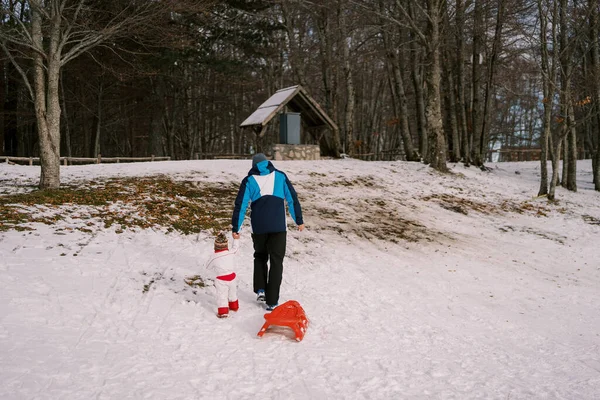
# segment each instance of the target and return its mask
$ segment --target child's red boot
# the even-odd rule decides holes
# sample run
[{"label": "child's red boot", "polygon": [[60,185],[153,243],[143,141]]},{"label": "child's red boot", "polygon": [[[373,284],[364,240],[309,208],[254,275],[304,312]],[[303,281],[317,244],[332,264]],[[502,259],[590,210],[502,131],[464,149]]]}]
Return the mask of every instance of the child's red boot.
[{"label": "child's red boot", "polygon": [[234,311],[238,311],[239,307],[239,303],[238,300],[236,300],[232,302],[229,302],[229,310]]},{"label": "child's red boot", "polygon": [[229,308],[227,307],[219,307],[218,310],[217,316],[220,318],[227,318],[228,316]]}]

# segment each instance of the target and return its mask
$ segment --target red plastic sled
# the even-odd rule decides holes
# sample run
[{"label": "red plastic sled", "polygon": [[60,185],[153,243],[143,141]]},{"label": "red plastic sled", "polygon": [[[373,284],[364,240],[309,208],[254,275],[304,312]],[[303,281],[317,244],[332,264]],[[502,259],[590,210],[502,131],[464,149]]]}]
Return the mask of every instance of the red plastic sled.
[{"label": "red plastic sled", "polygon": [[265,314],[264,317],[266,321],[260,330],[257,335],[262,337],[270,325],[285,326],[291,328],[295,333],[295,337],[298,342],[302,340],[308,327],[308,320],[303,309],[297,301],[290,300],[277,307],[270,313]]}]

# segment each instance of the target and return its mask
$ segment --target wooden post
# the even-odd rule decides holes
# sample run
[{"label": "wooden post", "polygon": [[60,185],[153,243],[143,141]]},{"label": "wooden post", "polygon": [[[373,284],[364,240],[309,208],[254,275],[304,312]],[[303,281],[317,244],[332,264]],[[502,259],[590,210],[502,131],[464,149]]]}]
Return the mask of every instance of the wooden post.
[{"label": "wooden post", "polygon": [[151,161],[154,162],[155,160],[154,159],[155,157],[153,153],[151,156]]},{"label": "wooden post", "polygon": [[99,164],[101,163],[101,154],[99,153],[97,157],[97,159],[96,163]]},{"label": "wooden post", "polygon": [[33,159],[31,156],[29,159],[29,165],[32,166],[33,164]]},{"label": "wooden post", "polygon": [[67,166],[67,157],[63,158],[63,165],[66,166]]}]

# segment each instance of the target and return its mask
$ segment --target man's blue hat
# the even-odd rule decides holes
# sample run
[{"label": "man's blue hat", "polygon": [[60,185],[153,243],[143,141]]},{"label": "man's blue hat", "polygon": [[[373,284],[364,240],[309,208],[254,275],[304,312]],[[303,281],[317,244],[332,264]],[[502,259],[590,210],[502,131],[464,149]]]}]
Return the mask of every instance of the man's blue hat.
[{"label": "man's blue hat", "polygon": [[252,159],[252,167],[254,167],[259,163],[268,159],[266,157],[263,153],[258,153],[254,155]]}]

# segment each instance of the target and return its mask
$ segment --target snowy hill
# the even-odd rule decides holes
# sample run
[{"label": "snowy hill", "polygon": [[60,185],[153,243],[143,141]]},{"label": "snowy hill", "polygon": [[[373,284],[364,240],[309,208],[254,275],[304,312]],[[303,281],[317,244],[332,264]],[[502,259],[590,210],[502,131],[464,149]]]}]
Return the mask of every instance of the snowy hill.
[{"label": "snowy hill", "polygon": [[[0,227],[0,399],[200,399],[542,399],[595,399],[600,391],[600,194],[592,190],[590,161],[579,163],[579,193],[557,189],[557,203],[534,197],[538,188],[539,163],[496,163],[490,173],[454,164],[451,174],[442,175],[419,163],[364,162],[349,160],[274,163],[289,175],[302,203],[307,230],[289,232],[281,300],[295,299],[302,304],[311,323],[303,342],[294,342],[291,330],[277,328],[257,339],[264,312],[252,292],[252,242],[247,228],[242,232],[239,277],[240,311],[224,321],[215,317],[214,287],[192,288],[183,279],[197,273],[213,248],[209,227],[226,225],[235,190],[249,168],[249,161],[196,161],[62,167],[62,182],[73,190],[70,201],[49,199],[44,205],[15,194],[31,192],[39,177],[39,168],[0,164],[0,194],[3,223]],[[161,191],[167,186],[180,193],[170,198]]]}]

